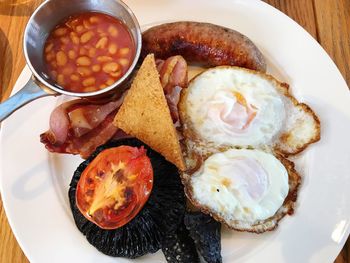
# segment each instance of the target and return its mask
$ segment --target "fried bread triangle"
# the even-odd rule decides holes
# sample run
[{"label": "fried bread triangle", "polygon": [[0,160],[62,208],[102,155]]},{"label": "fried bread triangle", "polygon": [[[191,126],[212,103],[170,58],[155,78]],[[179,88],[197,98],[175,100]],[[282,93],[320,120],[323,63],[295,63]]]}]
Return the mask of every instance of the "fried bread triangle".
[{"label": "fried bread triangle", "polygon": [[114,124],[128,134],[134,136],[148,145],[153,149],[163,155],[166,159],[174,164],[181,170],[185,170],[185,164],[183,158],[181,149],[176,130],[174,126],[157,70],[153,53],[149,54],[144,60],[125,98],[123,103],[115,117]]}]

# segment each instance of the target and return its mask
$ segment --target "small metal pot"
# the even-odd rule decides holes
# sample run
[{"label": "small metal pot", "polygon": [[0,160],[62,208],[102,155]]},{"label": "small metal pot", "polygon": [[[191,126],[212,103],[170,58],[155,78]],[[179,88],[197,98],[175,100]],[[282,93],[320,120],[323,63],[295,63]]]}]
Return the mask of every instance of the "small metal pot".
[{"label": "small metal pot", "polygon": [[[113,94],[118,93],[118,89],[127,81],[136,65],[141,52],[141,32],[139,24],[134,14],[126,4],[119,0],[105,0],[101,1],[91,0],[47,0],[37,8],[30,18],[25,30],[23,51],[25,56],[26,62],[33,74],[33,76],[23,88],[7,100],[0,105],[0,123],[15,111],[29,102],[42,97],[51,95],[56,96],[61,94],[94,100],[108,97]],[[71,92],[64,90],[47,75],[43,58],[45,42],[52,29],[64,19],[74,14],[93,11],[108,14],[119,19],[124,22],[129,29],[135,45],[136,50],[134,59],[130,67],[123,77],[110,86],[98,91],[82,93]]]}]

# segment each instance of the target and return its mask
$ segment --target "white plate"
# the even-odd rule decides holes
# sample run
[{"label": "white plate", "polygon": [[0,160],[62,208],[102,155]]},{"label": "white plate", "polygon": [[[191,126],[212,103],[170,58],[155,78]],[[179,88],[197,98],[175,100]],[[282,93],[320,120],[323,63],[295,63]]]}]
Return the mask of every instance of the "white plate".
[{"label": "white plate", "polygon": [[[350,139],[350,95],[345,82],[334,64],[325,52],[314,39],[292,20],[272,7],[262,2],[253,0],[209,0],[201,1],[147,0],[131,0],[126,2],[133,9],[142,25],[168,20],[191,20],[211,22],[235,29],[247,35],[257,44],[268,60],[269,72],[281,80],[288,82],[294,95],[311,106],[320,117],[322,124],[322,138],[320,142],[310,147],[296,160],[299,170],[304,177],[298,200],[298,207],[294,216],[284,218],[276,231],[259,235],[224,231],[222,238],[222,254],[225,262],[332,262],[341,249],[349,234],[350,198],[348,192],[350,188]],[[57,103],[57,99],[50,97],[35,101],[17,112],[4,123],[1,131],[0,162],[1,171],[0,184],[4,206],[11,226],[20,245],[31,262],[129,262],[128,260],[111,258],[100,253],[91,246],[75,226],[69,207],[67,194],[68,186],[74,170],[82,160],[75,156],[49,154],[39,141],[39,134],[48,128],[49,114]],[[163,255],[159,251],[157,254],[141,258],[135,262],[165,262]],[[15,90],[19,89],[31,75],[26,67],[18,80]]]}]

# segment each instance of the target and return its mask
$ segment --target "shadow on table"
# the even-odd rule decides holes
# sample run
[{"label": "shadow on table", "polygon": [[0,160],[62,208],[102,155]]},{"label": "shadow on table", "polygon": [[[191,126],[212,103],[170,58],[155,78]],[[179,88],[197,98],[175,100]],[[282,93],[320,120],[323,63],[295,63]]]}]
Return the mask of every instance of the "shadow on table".
[{"label": "shadow on table", "polygon": [[2,101],[5,99],[2,95],[6,94],[8,89],[12,89],[12,87],[9,87],[12,72],[13,60],[13,56],[12,51],[7,38],[3,31],[0,28],[0,101]]},{"label": "shadow on table", "polygon": [[0,0],[0,15],[15,16],[28,16],[32,14],[35,9],[41,1],[37,0]]}]

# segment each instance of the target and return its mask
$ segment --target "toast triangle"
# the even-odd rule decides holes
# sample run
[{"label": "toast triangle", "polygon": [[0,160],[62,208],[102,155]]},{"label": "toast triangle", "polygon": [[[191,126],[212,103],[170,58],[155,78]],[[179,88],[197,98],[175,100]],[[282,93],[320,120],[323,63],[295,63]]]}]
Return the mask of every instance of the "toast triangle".
[{"label": "toast triangle", "polygon": [[174,126],[157,70],[153,53],[149,54],[144,60],[125,98],[123,103],[114,119],[114,124],[128,134],[133,136],[139,139],[156,151],[163,155],[166,159],[174,164],[181,170],[185,170],[185,164],[183,158],[181,149],[176,130]]}]

